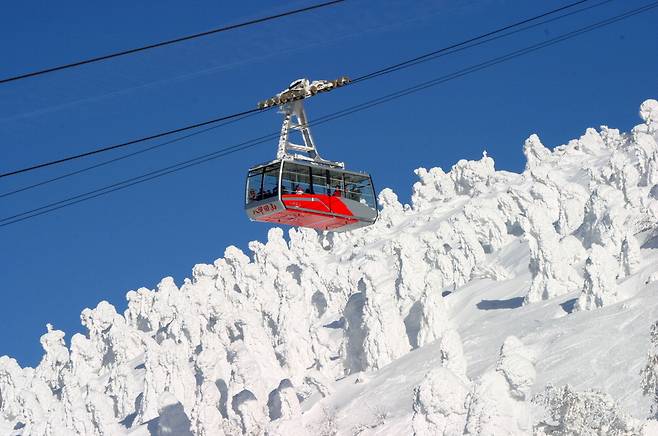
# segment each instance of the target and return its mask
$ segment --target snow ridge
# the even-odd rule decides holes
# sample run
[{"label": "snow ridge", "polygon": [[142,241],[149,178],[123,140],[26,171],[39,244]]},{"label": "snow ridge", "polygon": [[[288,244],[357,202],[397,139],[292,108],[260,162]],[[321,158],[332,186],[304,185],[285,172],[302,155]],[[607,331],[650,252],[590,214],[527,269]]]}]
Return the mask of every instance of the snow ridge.
[{"label": "snow ridge", "polygon": [[[551,151],[533,134],[522,147],[528,163],[522,174],[494,170],[494,160],[485,153],[479,161],[459,160],[448,173],[439,168],[417,169],[411,205],[402,205],[393,191],[385,188],[379,195],[381,218],[375,225],[347,234],[322,234],[305,229],[270,230],[267,242],[251,242],[249,256],[233,246],[211,265],[199,264],[180,287],[166,277],[152,290],[142,288],[127,293],[128,308],[121,315],[106,301],[82,312],[81,321],[89,333],[73,335],[67,349],[63,333],[49,326],[40,340],[45,353],[37,368],[22,368],[9,356],[0,357],[0,429],[3,433],[27,435],[194,434],[198,435],[360,433],[372,431],[424,434],[544,434],[550,426],[532,409],[539,404],[558,421],[563,418],[555,404],[598,404],[612,409],[614,401],[576,393],[568,387],[547,391],[544,401],[530,402],[537,377],[538,355],[524,344],[523,337],[509,336],[503,341],[495,365],[470,376],[456,318],[459,309],[450,302],[470,285],[501,282],[529,273],[520,308],[542,307],[550,300],[576,293],[570,317],[583,316],[631,298],[619,285],[633,279],[643,269],[643,243],[650,247],[658,227],[658,101],[646,100],[639,109],[643,122],[627,134],[604,126]],[[374,389],[378,384],[370,377],[404,377],[386,371],[432,349],[438,360],[407,391],[406,410],[374,410],[372,423],[344,429],[327,407],[351,389]],[[528,253],[527,268],[505,262],[502,254],[517,246]],[[655,397],[655,356],[644,372],[644,390]],[[641,427],[628,419],[627,431]]]}]

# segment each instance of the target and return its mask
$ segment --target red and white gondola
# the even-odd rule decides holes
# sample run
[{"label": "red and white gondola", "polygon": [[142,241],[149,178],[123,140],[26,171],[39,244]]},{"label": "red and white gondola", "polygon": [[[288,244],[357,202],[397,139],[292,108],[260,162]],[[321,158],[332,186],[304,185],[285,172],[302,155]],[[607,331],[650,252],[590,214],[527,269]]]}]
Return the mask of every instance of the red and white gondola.
[{"label": "red and white gondola", "polygon": [[[325,160],[320,157],[311,136],[307,119],[303,106],[303,98],[344,85],[350,79],[342,78],[333,82],[321,81],[310,82],[304,78],[293,82],[290,87],[275,97],[259,103],[259,107],[279,105],[284,118],[276,160],[251,167],[247,177],[245,195],[245,210],[250,220],[333,231],[345,231],[373,224],[378,216],[374,189],[371,177],[366,173],[346,170],[343,163]],[[304,145],[291,144],[289,140],[291,130],[300,131]]]}]

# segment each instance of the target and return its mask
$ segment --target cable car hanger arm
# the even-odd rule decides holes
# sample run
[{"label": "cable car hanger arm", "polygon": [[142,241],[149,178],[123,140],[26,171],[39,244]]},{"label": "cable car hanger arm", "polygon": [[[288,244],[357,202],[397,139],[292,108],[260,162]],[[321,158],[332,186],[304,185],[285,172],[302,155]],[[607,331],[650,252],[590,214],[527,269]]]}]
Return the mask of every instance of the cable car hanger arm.
[{"label": "cable car hanger arm", "polygon": [[[311,81],[305,78],[295,80],[284,90],[273,97],[258,103],[258,107],[263,109],[278,105],[281,112],[284,116],[277,151],[276,159],[292,159],[308,161],[332,167],[344,168],[344,163],[331,161],[321,158],[310,131],[308,119],[303,106],[303,100],[320,92],[327,92],[351,82],[347,76],[332,81],[322,80]],[[295,130],[300,132],[304,145],[290,143],[290,130]],[[297,152],[306,153],[306,155],[295,153]]]}]

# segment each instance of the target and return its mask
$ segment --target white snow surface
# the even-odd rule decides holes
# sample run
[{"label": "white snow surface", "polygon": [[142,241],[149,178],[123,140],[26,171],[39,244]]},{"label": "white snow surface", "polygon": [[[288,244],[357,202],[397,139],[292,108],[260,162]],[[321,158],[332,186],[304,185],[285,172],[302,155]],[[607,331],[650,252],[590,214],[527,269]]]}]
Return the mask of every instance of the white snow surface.
[{"label": "white snow surface", "polygon": [[650,345],[650,330],[658,316],[658,102],[648,99],[640,108],[641,123],[625,134],[605,126],[587,129],[581,137],[549,151],[534,134],[522,146],[528,163],[522,174],[495,170],[493,158],[457,162],[448,173],[439,168],[418,169],[410,205],[402,205],[394,192],[386,188],[378,195],[382,215],[375,225],[348,233],[319,233],[308,229],[270,230],[266,243],[250,242],[250,254],[230,246],[214,264],[199,264],[180,286],[167,276],[153,290],[142,288],[127,293],[128,309],[121,315],[105,300],[80,315],[88,334],[74,334],[67,348],[64,333],[49,326],[40,340],[45,353],[37,368],[21,368],[13,358],[0,356],[0,434],[21,435],[370,435],[657,434],[656,344]]}]

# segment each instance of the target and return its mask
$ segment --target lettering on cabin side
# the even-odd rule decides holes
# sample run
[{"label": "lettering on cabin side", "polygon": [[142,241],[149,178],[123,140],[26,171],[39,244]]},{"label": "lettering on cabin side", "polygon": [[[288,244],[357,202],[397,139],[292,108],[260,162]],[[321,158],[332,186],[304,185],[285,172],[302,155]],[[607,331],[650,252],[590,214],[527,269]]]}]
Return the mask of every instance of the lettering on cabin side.
[{"label": "lettering on cabin side", "polygon": [[269,204],[267,204],[259,206],[253,210],[253,214],[256,215],[260,215],[274,211],[278,209],[277,205],[273,203]]}]

